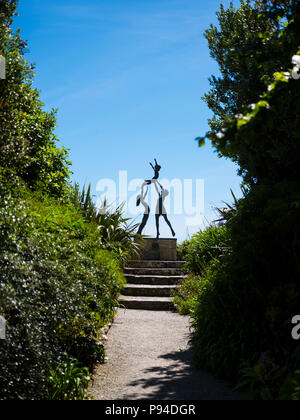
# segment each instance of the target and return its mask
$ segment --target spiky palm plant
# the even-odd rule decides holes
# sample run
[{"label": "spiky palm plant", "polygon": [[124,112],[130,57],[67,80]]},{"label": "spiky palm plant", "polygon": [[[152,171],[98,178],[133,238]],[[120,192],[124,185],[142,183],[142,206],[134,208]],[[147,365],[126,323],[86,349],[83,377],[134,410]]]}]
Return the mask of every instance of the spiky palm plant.
[{"label": "spiky palm plant", "polygon": [[[240,202],[240,200],[236,198],[235,194],[234,193],[231,188],[231,190],[230,191],[234,201],[231,205],[225,202],[223,203],[227,206],[225,208],[221,208],[215,207],[214,208],[219,215],[221,217],[213,222],[215,223],[221,222],[225,223],[229,222],[235,215],[238,210]],[[246,187],[242,185],[241,188],[244,198],[248,194],[248,190]]]},{"label": "spiky palm plant", "polygon": [[87,219],[93,221],[97,224],[100,235],[100,240],[103,248],[114,251],[123,263],[129,256],[139,256],[142,245],[142,237],[134,232],[137,232],[138,225],[133,223],[130,218],[124,218],[124,204],[121,205],[114,209],[108,204],[106,199],[98,210],[91,196],[91,185],[88,186],[86,191],[84,187],[81,192],[79,185],[76,183],[70,195],[70,199],[73,205],[80,210]]}]

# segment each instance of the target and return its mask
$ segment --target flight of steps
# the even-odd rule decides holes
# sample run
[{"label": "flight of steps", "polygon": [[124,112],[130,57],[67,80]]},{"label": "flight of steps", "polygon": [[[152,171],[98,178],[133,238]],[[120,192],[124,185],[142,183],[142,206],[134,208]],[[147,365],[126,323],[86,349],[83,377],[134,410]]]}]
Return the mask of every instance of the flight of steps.
[{"label": "flight of steps", "polygon": [[170,310],[174,309],[171,296],[173,291],[177,288],[179,283],[184,277],[182,270],[184,262],[174,261],[131,261],[124,272],[127,282],[127,286],[124,290],[119,302],[128,309],[155,310]]}]

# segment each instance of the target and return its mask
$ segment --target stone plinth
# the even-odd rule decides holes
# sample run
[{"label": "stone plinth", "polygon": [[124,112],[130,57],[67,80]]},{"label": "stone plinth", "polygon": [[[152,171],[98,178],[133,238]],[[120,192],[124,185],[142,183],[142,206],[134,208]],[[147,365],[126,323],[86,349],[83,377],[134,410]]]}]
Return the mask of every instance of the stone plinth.
[{"label": "stone plinth", "polygon": [[144,248],[142,256],[142,260],[151,261],[177,261],[177,239],[159,239],[146,238],[144,241]]}]

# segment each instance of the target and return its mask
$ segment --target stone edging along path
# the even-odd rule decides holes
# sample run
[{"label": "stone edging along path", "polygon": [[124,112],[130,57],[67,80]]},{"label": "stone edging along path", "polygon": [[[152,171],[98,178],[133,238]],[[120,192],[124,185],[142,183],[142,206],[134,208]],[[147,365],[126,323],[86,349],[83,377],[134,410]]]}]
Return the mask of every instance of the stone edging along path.
[{"label": "stone edging along path", "polygon": [[94,382],[88,392],[97,400],[209,400],[238,400],[239,396],[227,385],[218,381],[209,374],[196,369],[192,364],[193,353],[189,344],[190,334],[190,318],[170,311],[130,310],[118,309],[115,320],[108,334],[106,349],[108,360],[105,364],[98,367],[94,376]]}]

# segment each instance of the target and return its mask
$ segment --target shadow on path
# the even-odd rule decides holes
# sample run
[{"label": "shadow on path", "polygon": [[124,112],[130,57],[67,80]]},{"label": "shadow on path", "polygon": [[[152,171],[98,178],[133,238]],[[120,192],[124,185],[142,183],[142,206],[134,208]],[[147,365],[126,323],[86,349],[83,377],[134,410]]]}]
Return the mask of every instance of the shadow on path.
[{"label": "shadow on path", "polygon": [[194,352],[192,346],[186,350],[182,351],[181,350],[160,356],[157,360],[157,366],[145,369],[143,373],[144,378],[132,381],[127,385],[129,391],[134,388],[140,392],[128,394],[126,399],[175,400],[239,400],[239,396],[232,391],[228,385],[217,380],[209,374],[197,369],[193,363],[193,356]]}]

